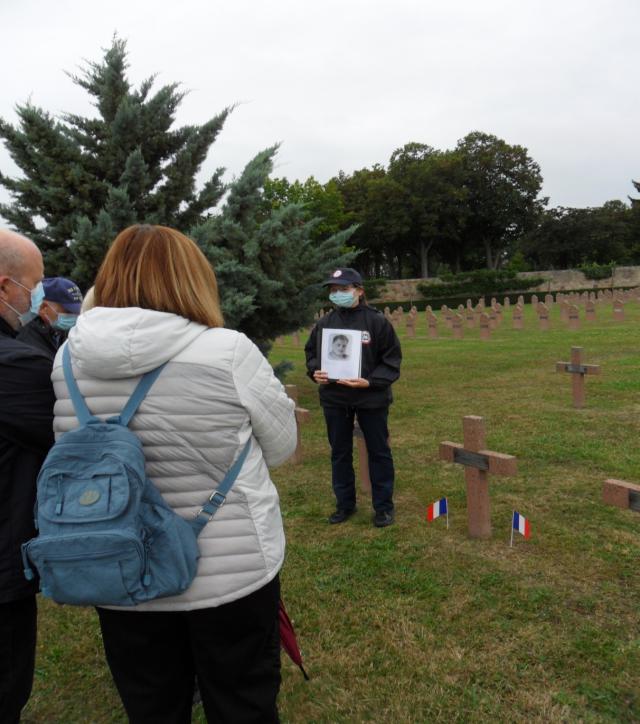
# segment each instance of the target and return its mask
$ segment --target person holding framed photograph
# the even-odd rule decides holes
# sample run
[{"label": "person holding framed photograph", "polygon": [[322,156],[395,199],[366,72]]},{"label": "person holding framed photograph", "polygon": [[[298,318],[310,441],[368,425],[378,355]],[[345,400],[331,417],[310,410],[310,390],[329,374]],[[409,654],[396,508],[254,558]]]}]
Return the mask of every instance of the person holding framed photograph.
[{"label": "person holding framed photograph", "polygon": [[[336,500],[336,510],[329,518],[330,523],[339,524],[351,517],[356,510],[355,472],[353,466],[353,428],[356,414],[367,445],[374,514],[373,522],[376,527],[386,527],[394,522],[394,464],[388,441],[388,412],[392,401],[391,386],[399,377],[402,354],[399,340],[392,326],[379,311],[367,304],[361,275],[353,268],[341,268],[335,270],[322,285],[329,288],[329,299],[336,307],[315,323],[305,347],[307,373],[319,386],[320,403],[324,412],[331,451],[332,485]],[[360,374],[335,378],[332,373],[348,363],[351,371],[358,369]]]}]

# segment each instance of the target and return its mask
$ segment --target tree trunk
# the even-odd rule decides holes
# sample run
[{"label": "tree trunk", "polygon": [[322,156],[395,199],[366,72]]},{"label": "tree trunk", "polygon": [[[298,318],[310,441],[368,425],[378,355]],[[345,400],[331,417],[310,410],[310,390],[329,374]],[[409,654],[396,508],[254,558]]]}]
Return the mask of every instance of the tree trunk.
[{"label": "tree trunk", "polygon": [[492,255],[491,242],[486,240],[484,242],[486,257],[487,269],[492,270],[494,269],[494,261]]},{"label": "tree trunk", "polygon": [[428,245],[421,241],[420,244],[420,254],[421,276],[423,278],[429,278],[428,259],[429,252],[434,242],[432,240]]}]

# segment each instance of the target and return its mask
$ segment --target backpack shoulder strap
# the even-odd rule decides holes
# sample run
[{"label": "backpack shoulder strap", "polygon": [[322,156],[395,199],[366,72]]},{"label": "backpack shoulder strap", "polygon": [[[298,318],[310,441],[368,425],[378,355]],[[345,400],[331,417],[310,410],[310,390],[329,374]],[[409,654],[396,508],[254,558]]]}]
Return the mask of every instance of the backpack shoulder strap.
[{"label": "backpack shoulder strap", "polygon": [[131,420],[150,389],[166,365],[164,364],[144,374],[117,419],[122,424],[127,426]]},{"label": "backpack shoulder strap", "polygon": [[236,480],[245,461],[251,447],[251,436],[244,447],[240,454],[227,473],[224,478],[195,517],[190,522],[195,532],[196,536],[198,536],[207,523],[213,518],[217,511],[225,502],[226,496]]},{"label": "backpack shoulder strap", "polygon": [[[139,406],[146,396],[149,390],[161,372],[165,364],[143,375],[119,416],[109,418],[109,422],[117,422],[127,426],[136,412]],[[85,424],[96,417],[92,415],[80,391],[73,374],[68,342],[63,348],[63,367],[65,379],[76,415],[81,425]]]},{"label": "backpack shoulder strap", "polygon": [[75,413],[81,426],[85,424],[94,417],[89,410],[73,375],[70,352],[68,342],[63,347],[63,368],[65,380],[74,409]]}]

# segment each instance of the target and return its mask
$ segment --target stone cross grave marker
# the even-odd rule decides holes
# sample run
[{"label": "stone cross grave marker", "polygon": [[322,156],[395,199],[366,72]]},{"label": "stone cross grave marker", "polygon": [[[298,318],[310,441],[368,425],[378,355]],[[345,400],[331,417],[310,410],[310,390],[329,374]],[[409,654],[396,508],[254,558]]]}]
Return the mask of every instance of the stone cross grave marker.
[{"label": "stone cross grave marker", "polygon": [[465,477],[467,492],[467,514],[469,535],[473,538],[488,538],[491,534],[490,505],[488,482],[488,474],[511,475],[517,473],[517,461],[514,456],[493,452],[485,449],[485,426],[483,417],[473,416],[464,416],[463,421],[463,445],[447,441],[439,443],[439,456],[441,460],[465,465]]},{"label": "stone cross grave marker", "polygon": [[406,330],[408,338],[416,338],[416,312],[415,314],[412,308],[406,319]]},{"label": "stone cross grave marker", "polygon": [[438,321],[436,315],[432,311],[428,310],[427,313],[427,321],[429,337],[431,339],[437,339],[438,335]]},{"label": "stone cross grave marker", "polygon": [[619,298],[615,298],[613,302],[613,317],[615,321],[624,321],[625,316],[624,311],[624,304]]},{"label": "stone cross grave marker", "polygon": [[475,314],[473,308],[467,308],[465,312],[466,324],[467,328],[471,329],[475,327]]},{"label": "stone cross grave marker", "polygon": [[576,331],[580,329],[580,321],[579,310],[578,306],[571,304],[568,308],[569,329]]},{"label": "stone cross grave marker", "polygon": [[544,303],[540,302],[537,307],[537,310],[539,322],[539,329],[543,331],[549,331],[549,311],[547,305]]},{"label": "stone cross grave marker", "polygon": [[635,484],[620,480],[612,479],[607,479],[603,485],[603,503],[624,509],[630,509],[640,513],[640,485]]},{"label": "stone cross grave marker", "polygon": [[297,426],[297,442],[296,449],[290,459],[294,464],[298,464],[303,461],[303,457],[301,439],[301,425],[309,421],[310,415],[309,410],[298,406],[298,394],[297,385],[289,384],[285,386],[285,390],[288,395],[295,403],[295,415]]},{"label": "stone cross grave marker", "polygon": [[571,347],[571,362],[560,362],[556,363],[556,372],[567,372],[572,374],[572,381],[573,403],[574,408],[579,409],[584,406],[585,396],[585,385],[584,378],[586,374],[600,374],[600,365],[586,365],[582,364],[581,359],[583,349],[580,347]]},{"label": "stone cross grave marker", "polygon": [[461,314],[455,314],[453,320],[452,328],[453,330],[453,337],[456,339],[463,339],[464,333],[464,328],[463,326],[464,320]]},{"label": "stone cross grave marker", "polygon": [[489,340],[491,336],[491,331],[489,315],[485,313],[481,313],[479,317],[480,335],[480,340]]},{"label": "stone cross grave marker", "polygon": [[513,329],[519,330],[523,330],[523,311],[522,306],[518,303],[514,308],[512,319],[512,323]]},{"label": "stone cross grave marker", "polygon": [[358,452],[358,462],[360,482],[362,491],[371,494],[371,484],[369,472],[368,455],[368,451],[362,430],[356,417],[354,421],[353,436],[356,440]]}]

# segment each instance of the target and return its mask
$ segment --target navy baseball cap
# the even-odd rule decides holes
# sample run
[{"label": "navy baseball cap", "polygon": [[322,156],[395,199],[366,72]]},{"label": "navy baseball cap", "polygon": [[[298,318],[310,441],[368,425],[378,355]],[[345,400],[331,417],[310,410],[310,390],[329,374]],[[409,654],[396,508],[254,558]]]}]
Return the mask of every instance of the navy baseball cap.
[{"label": "navy baseball cap", "polygon": [[353,285],[363,287],[363,281],[361,276],[354,268],[339,268],[330,274],[330,277],[322,283],[322,286],[339,285]]},{"label": "navy baseball cap", "polygon": [[67,312],[74,314],[80,313],[83,296],[78,286],[71,280],[61,277],[43,278],[44,300],[61,304]]}]

